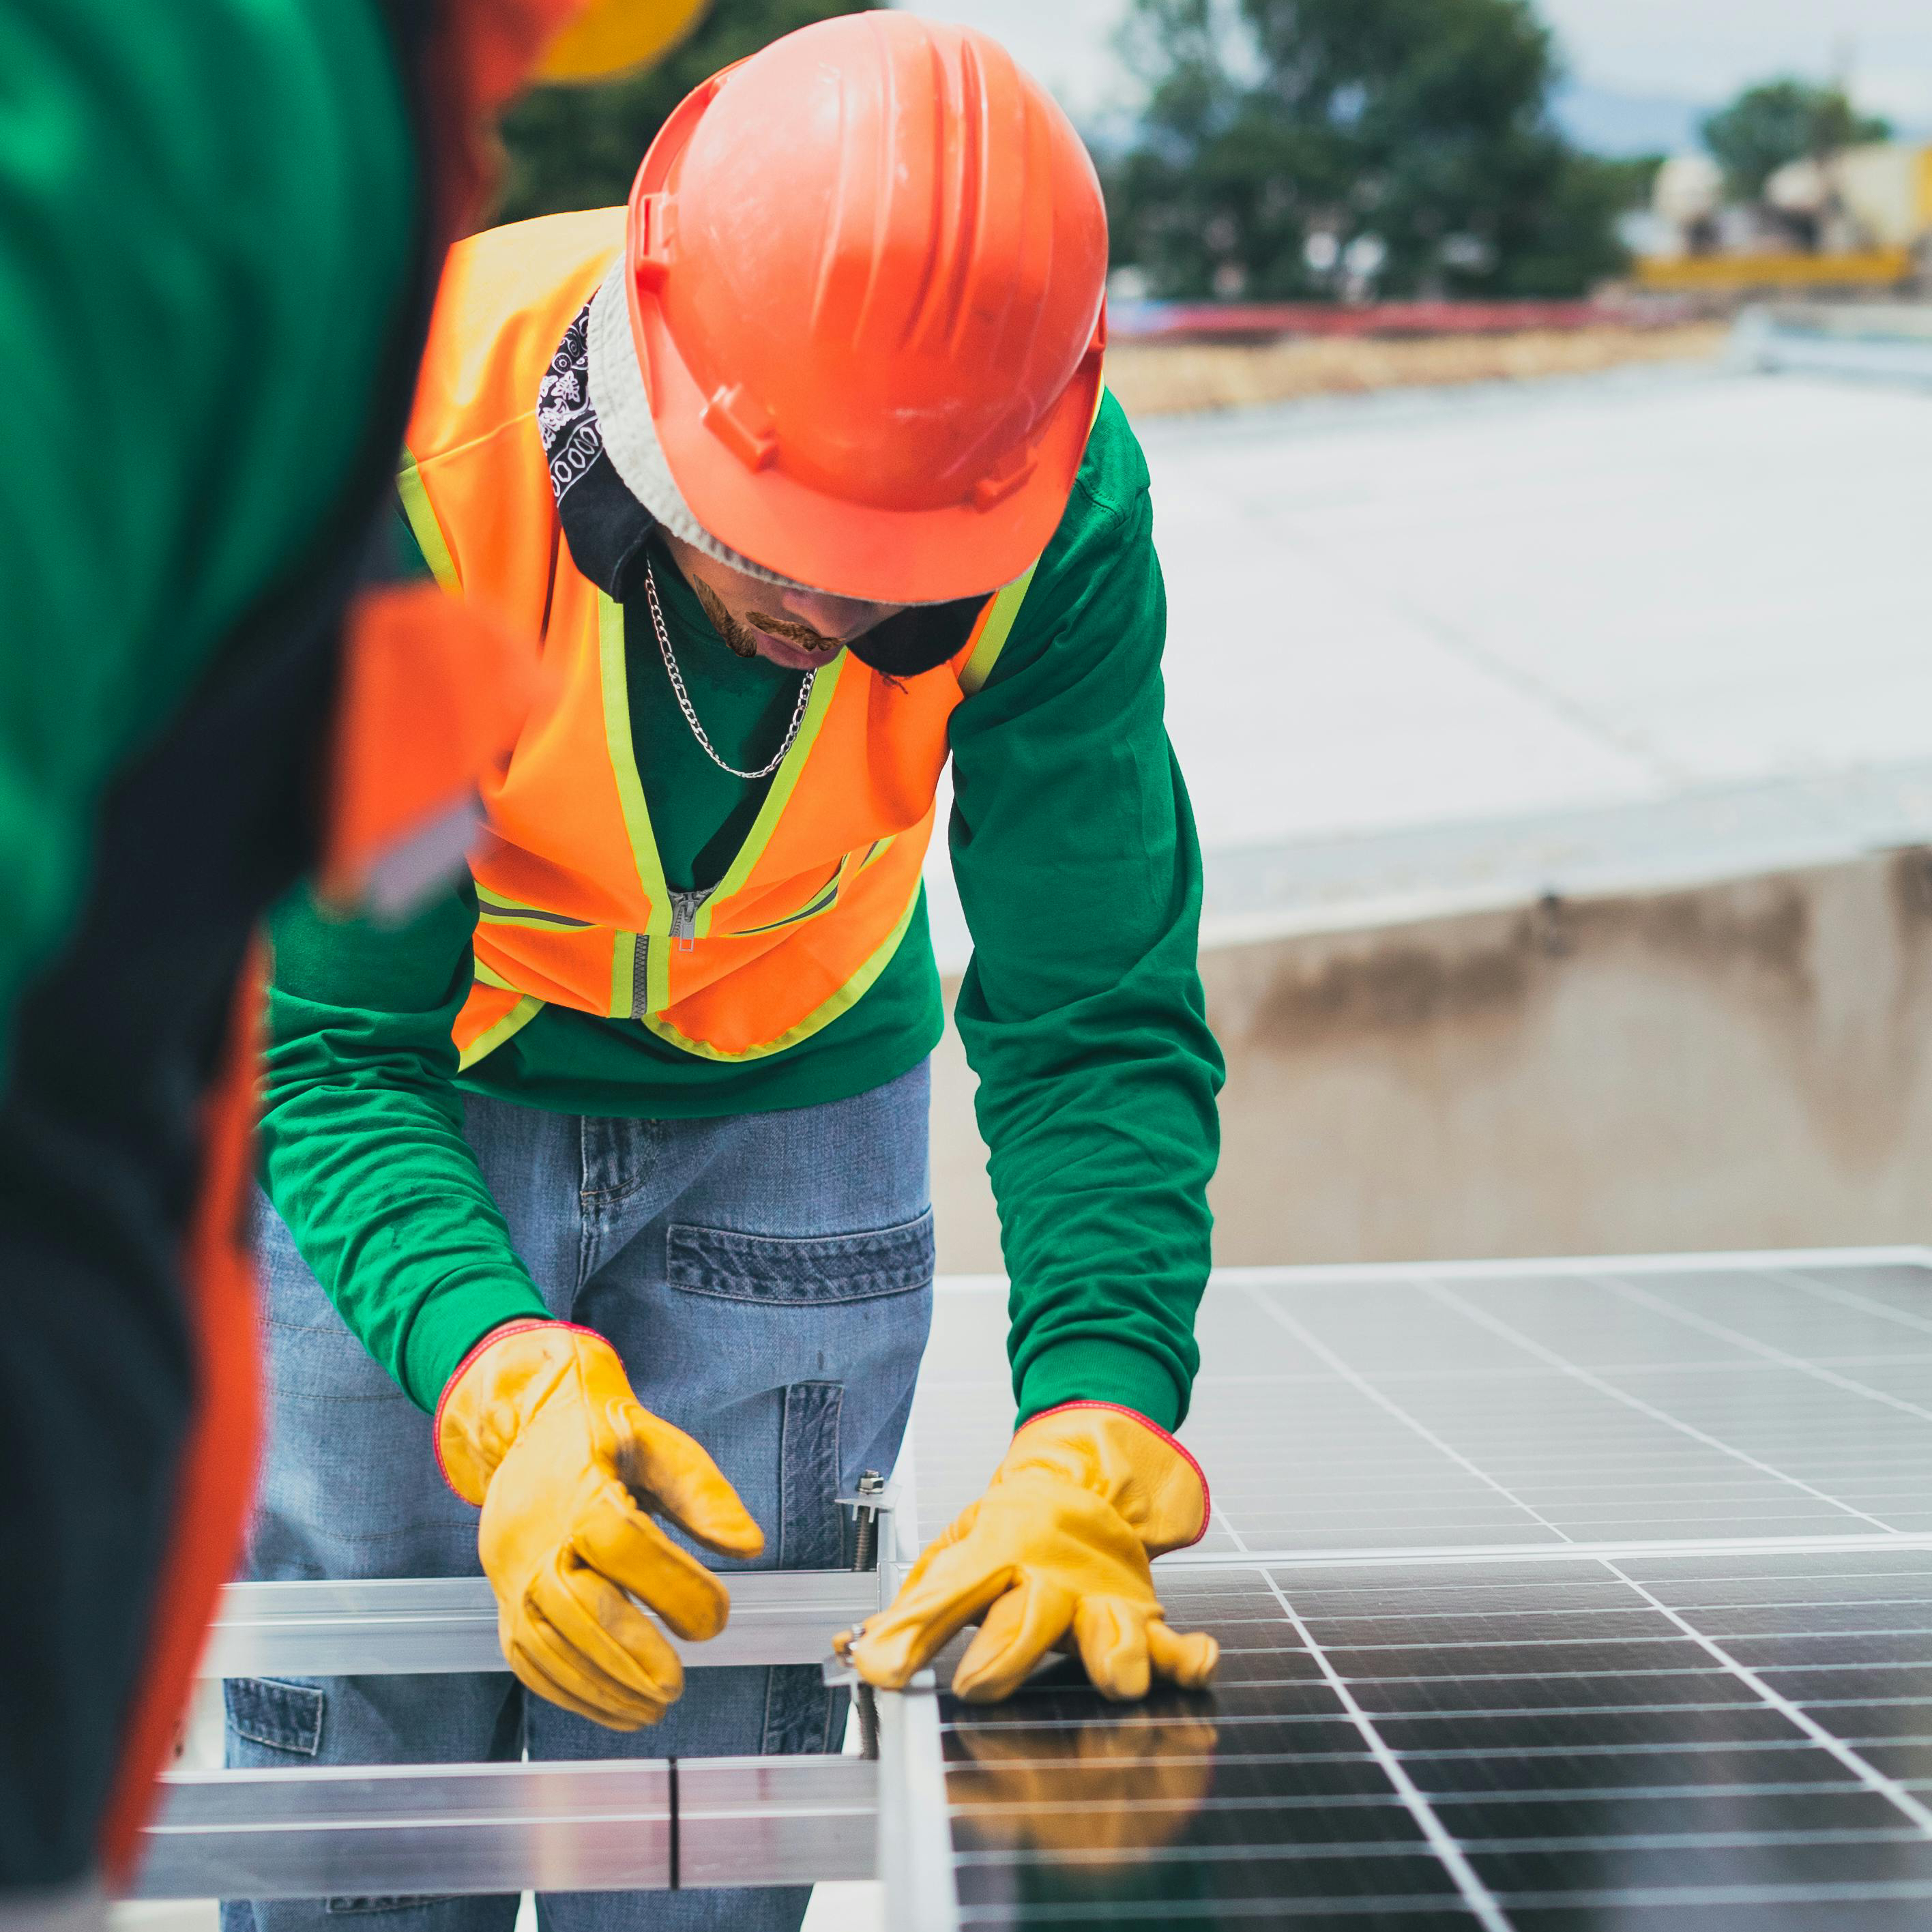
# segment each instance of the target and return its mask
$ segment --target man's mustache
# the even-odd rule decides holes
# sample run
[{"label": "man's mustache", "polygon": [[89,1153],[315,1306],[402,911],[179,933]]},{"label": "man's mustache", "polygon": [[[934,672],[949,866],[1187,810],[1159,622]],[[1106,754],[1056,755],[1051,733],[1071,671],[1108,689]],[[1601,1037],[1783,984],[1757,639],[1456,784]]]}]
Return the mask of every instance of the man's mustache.
[{"label": "man's mustache", "polygon": [[748,614],[748,620],[752,626],[768,634],[812,652],[830,655],[843,648],[844,640],[829,638],[808,626],[796,621],[754,612]]}]

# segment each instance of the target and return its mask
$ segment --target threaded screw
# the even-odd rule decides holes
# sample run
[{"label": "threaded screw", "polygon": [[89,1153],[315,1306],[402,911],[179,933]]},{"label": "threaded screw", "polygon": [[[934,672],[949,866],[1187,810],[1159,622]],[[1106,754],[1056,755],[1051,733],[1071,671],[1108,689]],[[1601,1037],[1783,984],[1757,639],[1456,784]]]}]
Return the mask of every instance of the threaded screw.
[{"label": "threaded screw", "polygon": [[[854,1570],[866,1572],[878,1567],[878,1516],[876,1508],[862,1503],[856,1508],[856,1534]],[[878,1471],[867,1470],[859,1477],[856,1493],[862,1497],[880,1495],[886,1487],[884,1478]]]}]

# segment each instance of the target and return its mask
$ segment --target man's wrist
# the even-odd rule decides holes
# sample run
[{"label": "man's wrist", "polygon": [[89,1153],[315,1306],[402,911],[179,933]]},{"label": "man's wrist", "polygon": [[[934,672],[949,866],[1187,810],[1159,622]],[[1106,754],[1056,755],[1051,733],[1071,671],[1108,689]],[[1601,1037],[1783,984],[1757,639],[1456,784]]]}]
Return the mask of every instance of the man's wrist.
[{"label": "man's wrist", "polygon": [[412,1326],[401,1364],[406,1391],[419,1407],[434,1415],[452,1376],[493,1330],[512,1322],[546,1322],[553,1318],[532,1286],[512,1280],[455,1287],[429,1298],[419,1310]]},{"label": "man's wrist", "polygon": [[1078,1337],[1050,1346],[1028,1362],[1020,1385],[1018,1422],[1022,1424],[1046,1410],[1078,1401],[1100,1402],[1134,1410],[1165,1431],[1176,1428],[1185,1410],[1184,1398],[1167,1366],[1159,1358],[1136,1346],[1105,1337]]}]

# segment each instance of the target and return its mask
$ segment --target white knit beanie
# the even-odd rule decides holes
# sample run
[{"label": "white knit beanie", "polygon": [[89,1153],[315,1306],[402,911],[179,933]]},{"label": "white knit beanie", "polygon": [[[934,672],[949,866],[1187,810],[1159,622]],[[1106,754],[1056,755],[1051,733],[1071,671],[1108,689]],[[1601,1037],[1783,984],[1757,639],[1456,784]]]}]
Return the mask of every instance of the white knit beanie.
[{"label": "white knit beanie", "polygon": [[590,399],[601,428],[604,449],[620,480],[664,530],[721,563],[760,581],[810,592],[816,590],[758,565],[718,540],[700,524],[686,502],[672,474],[657,435],[631,331],[624,280],[626,265],[621,254],[590,303],[587,334],[587,371]]}]

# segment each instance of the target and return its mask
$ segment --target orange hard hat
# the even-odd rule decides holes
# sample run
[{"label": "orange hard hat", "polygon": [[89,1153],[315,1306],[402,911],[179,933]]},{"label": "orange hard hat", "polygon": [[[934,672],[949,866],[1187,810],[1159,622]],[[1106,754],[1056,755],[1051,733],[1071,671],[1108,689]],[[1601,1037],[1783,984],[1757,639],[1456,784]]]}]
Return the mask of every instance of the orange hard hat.
[{"label": "orange hard hat", "polygon": [[984,593],[1015,578],[1046,548],[1063,513],[1098,404],[1107,232],[1099,182],[1078,134],[1051,97],[987,36],[889,10],[829,19],[789,34],[697,88],[666,122],[644,160],[631,198],[626,269],[631,331],[664,461],[694,518],[713,538],[772,573],[832,592],[887,603],[935,602]]}]

